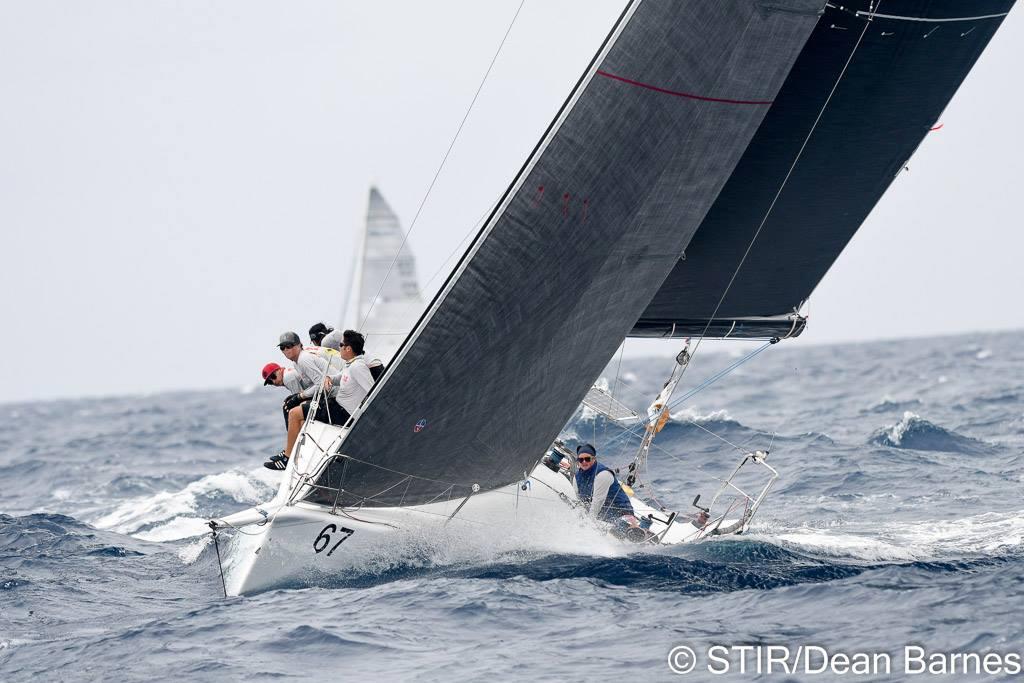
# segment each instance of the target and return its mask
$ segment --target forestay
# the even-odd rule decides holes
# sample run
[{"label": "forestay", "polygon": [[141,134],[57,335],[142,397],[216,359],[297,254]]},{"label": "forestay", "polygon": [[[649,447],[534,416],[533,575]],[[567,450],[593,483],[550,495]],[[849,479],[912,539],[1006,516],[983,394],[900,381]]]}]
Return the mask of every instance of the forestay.
[{"label": "forestay", "polygon": [[339,449],[344,456],[324,470],[308,498],[331,505],[340,486],[342,504],[407,505],[468,495],[474,483],[488,490],[521,479],[553,441],[676,262],[740,158],[820,15],[824,0],[648,0],[630,3],[550,128],[380,382]]},{"label": "forestay", "polygon": [[[808,297],[933,126],[1013,4],[1013,0],[881,0],[871,15],[869,0],[848,0],[828,6],[742,159],[681,258],[632,331],[631,336],[684,336],[739,337],[795,336],[803,330],[804,320],[792,315]],[[756,233],[755,242],[716,314],[716,307]]]}]

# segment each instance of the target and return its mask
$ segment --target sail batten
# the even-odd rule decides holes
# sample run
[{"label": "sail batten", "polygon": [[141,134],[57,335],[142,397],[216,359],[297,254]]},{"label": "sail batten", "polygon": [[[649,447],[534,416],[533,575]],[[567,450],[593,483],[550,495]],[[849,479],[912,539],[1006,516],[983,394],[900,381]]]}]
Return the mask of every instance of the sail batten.
[{"label": "sail batten", "polygon": [[[646,0],[632,2],[519,176],[375,390],[339,449],[354,460],[334,463],[319,477],[312,501],[383,505],[416,504],[445,495],[466,496],[469,482],[490,490],[521,478],[547,449],[671,270],[733,170],[769,107],[716,101],[771,102],[812,29],[824,0],[780,0],[769,6],[744,0]],[[677,93],[710,94],[709,100],[675,96],[597,76],[598,69]]]}]

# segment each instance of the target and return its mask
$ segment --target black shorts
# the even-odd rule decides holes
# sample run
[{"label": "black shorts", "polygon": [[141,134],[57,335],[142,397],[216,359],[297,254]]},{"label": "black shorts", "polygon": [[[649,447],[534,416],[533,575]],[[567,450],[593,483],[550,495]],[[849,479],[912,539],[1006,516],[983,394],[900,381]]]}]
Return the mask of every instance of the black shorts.
[{"label": "black shorts", "polygon": [[[322,396],[320,399],[317,411],[314,420],[322,422],[337,425],[344,425],[350,417],[348,413],[343,407],[330,397]],[[302,403],[303,419],[305,419],[308,415],[312,401],[306,401]]]}]

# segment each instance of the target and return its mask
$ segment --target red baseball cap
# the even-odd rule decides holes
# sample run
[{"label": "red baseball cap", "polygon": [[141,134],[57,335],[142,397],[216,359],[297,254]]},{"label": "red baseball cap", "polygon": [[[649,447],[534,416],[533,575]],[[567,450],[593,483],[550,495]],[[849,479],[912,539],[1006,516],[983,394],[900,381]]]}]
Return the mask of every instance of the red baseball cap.
[{"label": "red baseball cap", "polygon": [[281,366],[276,363],[268,363],[263,367],[262,371],[262,375],[264,379],[264,386],[268,385],[272,383],[271,378],[274,372],[281,369]]}]

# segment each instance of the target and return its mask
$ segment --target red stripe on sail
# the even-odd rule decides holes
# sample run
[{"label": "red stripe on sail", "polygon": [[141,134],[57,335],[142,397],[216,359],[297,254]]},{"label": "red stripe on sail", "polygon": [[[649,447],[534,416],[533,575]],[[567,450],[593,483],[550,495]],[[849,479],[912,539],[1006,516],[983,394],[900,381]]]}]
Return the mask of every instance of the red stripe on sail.
[{"label": "red stripe on sail", "polygon": [[711,97],[678,91],[670,90],[653,85],[637,81],[613,74],[599,69],[596,73],[607,78],[668,95],[701,101],[741,105],[771,105],[774,101],[756,100],[741,100]]}]

